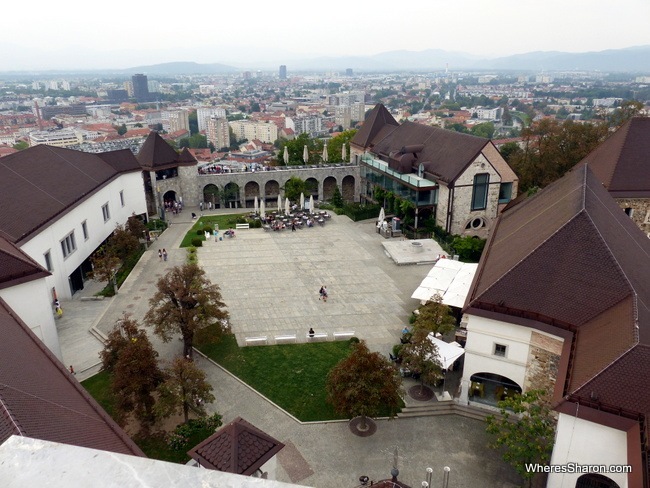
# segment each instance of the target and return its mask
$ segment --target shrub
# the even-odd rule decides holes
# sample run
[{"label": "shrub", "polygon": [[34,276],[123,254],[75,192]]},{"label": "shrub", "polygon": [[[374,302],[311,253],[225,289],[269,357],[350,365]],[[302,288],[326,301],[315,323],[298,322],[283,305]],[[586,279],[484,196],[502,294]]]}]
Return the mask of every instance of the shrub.
[{"label": "shrub", "polygon": [[192,239],[191,243],[193,247],[202,247],[202,239],[198,237],[196,237]]},{"label": "shrub", "polygon": [[190,253],[196,253],[197,251],[196,247],[190,246],[192,247],[187,248],[187,252]]},{"label": "shrub", "polygon": [[354,336],[349,339],[349,342],[352,346],[352,344],[356,344],[360,342],[360,339],[358,337],[354,337]]},{"label": "shrub", "polygon": [[204,234],[206,232],[212,234],[213,230],[213,227],[210,225],[205,225],[202,230]]},{"label": "shrub", "polygon": [[202,229],[197,229],[196,232],[197,235],[202,236],[204,235],[204,233]]},{"label": "shrub", "polygon": [[262,227],[262,223],[260,219],[253,219],[248,222],[250,224],[250,228],[260,228]]},{"label": "shrub", "polygon": [[462,261],[479,262],[486,241],[477,237],[468,236],[462,237],[457,236],[453,240],[451,245],[456,254],[458,254],[460,260]]}]

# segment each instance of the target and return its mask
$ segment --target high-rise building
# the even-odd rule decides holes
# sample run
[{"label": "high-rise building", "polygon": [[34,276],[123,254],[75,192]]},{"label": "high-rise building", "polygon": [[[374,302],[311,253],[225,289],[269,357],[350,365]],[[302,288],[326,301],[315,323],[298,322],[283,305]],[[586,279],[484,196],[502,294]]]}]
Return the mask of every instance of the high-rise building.
[{"label": "high-rise building", "polygon": [[190,131],[189,120],[189,114],[187,110],[181,110],[175,110],[166,112],[165,116],[163,116],[163,128],[168,132],[172,133],[183,130]]},{"label": "high-rise building", "polygon": [[150,101],[150,94],[149,92],[147,76],[143,74],[136,74],[132,76],[133,94],[136,101],[141,102],[145,102]]},{"label": "high-rise building", "polygon": [[342,130],[348,130],[351,126],[351,107],[348,105],[341,105],[336,107],[335,114],[335,124],[342,126]]},{"label": "high-rise building", "polygon": [[286,65],[280,65],[279,70],[279,78],[282,79],[286,79],[287,75],[287,69]]},{"label": "high-rise building", "polygon": [[226,118],[226,110],[223,108],[209,106],[211,107],[201,107],[197,108],[197,116],[198,128],[199,132],[207,131],[208,120],[212,117],[222,118]]},{"label": "high-rise building", "polygon": [[230,138],[229,125],[227,119],[224,117],[211,116],[207,121],[206,135],[208,142],[213,144],[217,150],[226,147],[230,147]]},{"label": "high-rise building", "polygon": [[346,76],[350,77],[353,76],[353,69],[351,68],[347,68],[345,72]]}]

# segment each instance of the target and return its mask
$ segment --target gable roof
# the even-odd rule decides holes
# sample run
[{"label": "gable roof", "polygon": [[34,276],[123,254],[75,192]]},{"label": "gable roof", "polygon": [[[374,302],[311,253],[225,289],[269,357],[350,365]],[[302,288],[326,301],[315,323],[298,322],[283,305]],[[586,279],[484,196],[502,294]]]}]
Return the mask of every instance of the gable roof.
[{"label": "gable roof", "polygon": [[602,183],[615,198],[637,197],[649,198],[650,192],[650,118],[644,117],[633,117],[581,161],[587,164]]},{"label": "gable roof", "polygon": [[399,126],[397,121],[393,117],[383,104],[377,104],[367,115],[363,124],[351,140],[350,143],[358,146],[364,149],[372,147],[381,130]]},{"label": "gable roof", "polygon": [[372,152],[385,159],[390,158],[392,153],[401,153],[403,148],[410,146],[420,145],[424,146],[417,156],[416,164],[423,163],[426,172],[431,174],[437,179],[449,183],[454,181],[481,152],[481,150],[491,142],[487,139],[471,135],[406,121],[381,138],[377,137]]},{"label": "gable roof", "polygon": [[251,475],[283,448],[284,444],[265,433],[240,417],[237,418],[222,428],[188,452],[189,456],[196,460],[201,466],[211,469],[245,475]]},{"label": "gable roof", "polygon": [[49,221],[62,214],[122,173],[141,170],[136,160],[129,150],[124,150],[94,154],[46,145],[38,145],[0,159],[0,235],[14,243],[18,243],[29,237]]},{"label": "gable roof", "polygon": [[50,275],[50,273],[17,247],[4,238],[0,236],[0,289],[6,288],[30,281]]},{"label": "gable roof", "polygon": [[0,343],[0,444],[12,435],[18,435],[137,456],[145,455],[122,430],[90,396],[43,344],[16,315],[4,301],[0,298],[0,329],[2,336]]},{"label": "gable roof", "polygon": [[192,160],[185,160],[181,161],[178,153],[156,132],[152,131],[146,139],[136,157],[143,169],[151,171],[155,171],[167,169],[179,166],[186,166],[196,164],[196,160],[192,157]]},{"label": "gable roof", "polygon": [[564,392],[588,401],[595,388],[615,407],[625,402],[637,412],[650,412],[650,395],[628,395],[639,399],[626,400],[604,392],[609,386],[619,382],[636,384],[629,392],[650,391],[650,380],[645,372],[650,366],[650,275],[650,241],[616,204],[587,165],[582,164],[559,180],[500,216],[488,241],[468,297],[465,310],[479,315],[486,311],[505,321],[517,323],[527,320],[569,331],[574,335],[574,346],[565,378],[558,374],[558,381],[564,381]]}]

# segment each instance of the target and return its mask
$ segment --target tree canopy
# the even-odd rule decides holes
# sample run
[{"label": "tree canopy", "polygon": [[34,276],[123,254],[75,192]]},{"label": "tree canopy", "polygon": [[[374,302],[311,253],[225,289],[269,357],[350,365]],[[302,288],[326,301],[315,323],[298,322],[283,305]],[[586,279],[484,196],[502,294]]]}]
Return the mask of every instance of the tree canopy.
[{"label": "tree canopy", "polygon": [[370,352],[364,340],[353,345],[349,355],[338,363],[328,374],[326,387],[328,402],[332,404],[336,411],[351,418],[361,416],[364,428],[366,417],[372,417],[377,415],[382,407],[388,407],[391,411],[391,417],[400,406],[402,390],[401,380],[397,371],[388,359],[378,352]]},{"label": "tree canopy", "polygon": [[156,293],[149,301],[150,307],[144,318],[146,324],[154,328],[154,332],[161,337],[163,341],[168,342],[172,339],[173,334],[180,333],[183,340],[183,356],[193,357],[193,345],[195,334],[200,331],[213,339],[218,339],[221,335],[229,330],[227,323],[228,315],[225,304],[222,300],[220,289],[218,285],[212,283],[205,275],[205,271],[194,263],[188,263],[171,269],[162,277],[158,280]]}]

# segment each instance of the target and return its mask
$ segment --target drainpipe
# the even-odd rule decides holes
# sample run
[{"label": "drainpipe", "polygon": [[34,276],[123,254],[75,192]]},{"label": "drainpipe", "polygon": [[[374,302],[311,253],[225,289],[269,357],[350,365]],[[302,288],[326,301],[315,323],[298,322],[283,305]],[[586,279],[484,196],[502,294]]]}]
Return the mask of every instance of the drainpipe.
[{"label": "drainpipe", "polygon": [[448,193],[447,213],[446,220],[446,229],[445,227],[446,232],[451,233],[451,225],[453,214],[452,206],[453,198],[455,187],[451,186]]}]

